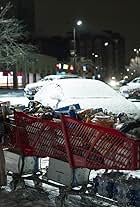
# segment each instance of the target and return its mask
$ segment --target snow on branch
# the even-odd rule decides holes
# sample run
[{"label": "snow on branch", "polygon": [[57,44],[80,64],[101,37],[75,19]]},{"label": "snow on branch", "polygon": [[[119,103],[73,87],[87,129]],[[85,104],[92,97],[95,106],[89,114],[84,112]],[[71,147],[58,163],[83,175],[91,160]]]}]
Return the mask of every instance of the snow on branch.
[{"label": "snow on branch", "polygon": [[25,44],[26,40],[28,36],[28,31],[27,33],[26,28],[22,21],[20,21],[17,19],[13,17],[14,18],[7,18],[6,16],[7,12],[12,8],[12,6],[10,2],[3,8],[1,8],[0,13],[0,65],[4,64],[8,65],[12,65],[15,64],[19,56],[21,57],[22,56],[27,57],[27,61],[30,54],[32,57],[32,52],[33,54],[36,49],[37,51],[36,47],[33,46],[28,43],[29,44]]}]

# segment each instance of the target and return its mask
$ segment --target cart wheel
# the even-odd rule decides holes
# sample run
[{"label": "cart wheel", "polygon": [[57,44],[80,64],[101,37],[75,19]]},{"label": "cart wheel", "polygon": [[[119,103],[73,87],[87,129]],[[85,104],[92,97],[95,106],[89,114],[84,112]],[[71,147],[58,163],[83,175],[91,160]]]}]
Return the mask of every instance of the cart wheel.
[{"label": "cart wheel", "polygon": [[56,207],[65,207],[65,197],[57,196],[55,199],[55,201]]},{"label": "cart wheel", "polygon": [[16,182],[13,180],[12,180],[9,185],[11,190],[14,191],[16,189],[17,183],[18,182]]},{"label": "cart wheel", "polygon": [[46,168],[46,170],[45,174],[42,175],[42,180],[46,181],[47,183],[48,179],[48,168]]},{"label": "cart wheel", "polygon": [[80,187],[80,192],[83,193],[85,193],[87,190],[87,185],[82,185],[81,189]]},{"label": "cart wheel", "polygon": [[35,188],[41,189],[42,187],[42,182],[41,182],[37,180],[33,180]]},{"label": "cart wheel", "polygon": [[25,183],[24,179],[21,178],[18,183],[16,188],[25,188]]},{"label": "cart wheel", "polygon": [[16,179],[13,179],[10,183],[10,187],[12,191],[13,191],[20,188],[25,188],[25,183],[23,179],[18,179],[20,180]]},{"label": "cart wheel", "polygon": [[83,207],[88,206],[86,207],[90,206],[89,207],[93,206],[90,200],[85,196],[81,196],[81,198],[80,207]]}]

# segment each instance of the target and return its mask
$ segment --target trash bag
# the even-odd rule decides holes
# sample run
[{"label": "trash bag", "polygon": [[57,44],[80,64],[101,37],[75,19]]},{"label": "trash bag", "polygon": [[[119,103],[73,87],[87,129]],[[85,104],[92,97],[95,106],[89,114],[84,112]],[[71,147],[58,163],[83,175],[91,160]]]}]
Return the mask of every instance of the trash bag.
[{"label": "trash bag", "polygon": [[124,133],[126,133],[135,128],[136,128],[140,127],[140,120],[134,120],[127,122],[123,124],[121,128],[118,130]]}]

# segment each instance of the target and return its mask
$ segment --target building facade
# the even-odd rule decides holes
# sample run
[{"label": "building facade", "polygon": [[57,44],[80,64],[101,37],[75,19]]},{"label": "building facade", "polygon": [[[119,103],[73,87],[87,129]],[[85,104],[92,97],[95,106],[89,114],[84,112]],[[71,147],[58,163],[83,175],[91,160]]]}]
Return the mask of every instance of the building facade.
[{"label": "building facade", "polygon": [[[77,63],[81,62],[81,66],[77,65],[77,67],[84,67],[84,71],[86,66],[86,62],[91,63],[87,68],[90,68],[90,72],[93,76],[98,74],[98,73],[102,75],[105,80],[110,78],[114,76],[119,79],[121,78],[121,75],[125,69],[125,41],[123,37],[119,34],[111,31],[105,31],[100,33],[88,33],[83,31],[82,33],[78,32],[76,36],[76,59]],[[72,63],[73,59],[71,52],[73,50],[73,46],[72,42],[73,40],[73,36],[72,31],[67,33],[63,36],[51,37],[49,36],[50,32],[49,30],[50,26],[49,24],[54,24],[54,30],[55,28],[55,22],[51,22],[54,20],[48,20],[46,13],[49,9],[47,6],[47,2],[42,0],[41,1],[35,0],[26,1],[24,0],[11,0],[12,5],[13,3],[15,16],[24,22],[27,26],[28,31],[31,32],[32,40],[34,40],[38,46],[40,51],[45,54],[54,57],[58,59],[58,61],[64,62],[68,62]]]},{"label": "building facade", "polygon": [[[86,65],[88,69],[88,63],[87,65],[85,60],[89,60],[87,61],[91,63],[92,63],[90,67],[90,73],[91,71],[93,76],[99,73],[102,77],[102,78],[106,80],[111,78],[115,76],[117,79],[121,79],[121,74],[123,74],[125,69],[125,41],[123,37],[120,34],[109,31],[110,32],[102,32],[99,34],[94,34],[88,33],[82,34],[76,38],[76,52],[77,62],[80,60],[84,60],[83,63],[84,69],[85,71]],[[73,41],[72,39],[70,49],[72,55],[73,52]],[[71,39],[73,38],[71,35]]]}]

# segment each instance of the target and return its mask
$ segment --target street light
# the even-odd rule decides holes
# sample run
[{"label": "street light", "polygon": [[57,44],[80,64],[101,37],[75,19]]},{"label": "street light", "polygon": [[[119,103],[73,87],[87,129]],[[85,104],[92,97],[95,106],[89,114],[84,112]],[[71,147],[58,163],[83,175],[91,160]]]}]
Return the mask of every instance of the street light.
[{"label": "street light", "polygon": [[134,53],[135,51],[138,57],[139,56],[140,48],[136,49],[134,49]]},{"label": "street light", "polygon": [[74,56],[73,60],[74,68],[75,70],[76,62],[76,26],[80,26],[84,23],[80,20],[78,20],[74,26],[73,29],[73,42],[74,46],[73,44],[74,49],[73,47],[74,51]]},{"label": "street light", "polygon": [[134,52],[136,53],[136,57],[137,69],[139,64],[138,62],[138,59],[140,51],[140,48],[136,49],[134,49]]},{"label": "street light", "polygon": [[104,45],[106,48],[109,44],[109,42],[105,42]]},{"label": "street light", "polygon": [[92,61],[93,59],[95,64],[95,59],[99,58],[99,55],[93,52],[92,54],[91,54],[93,58],[92,57]]}]

